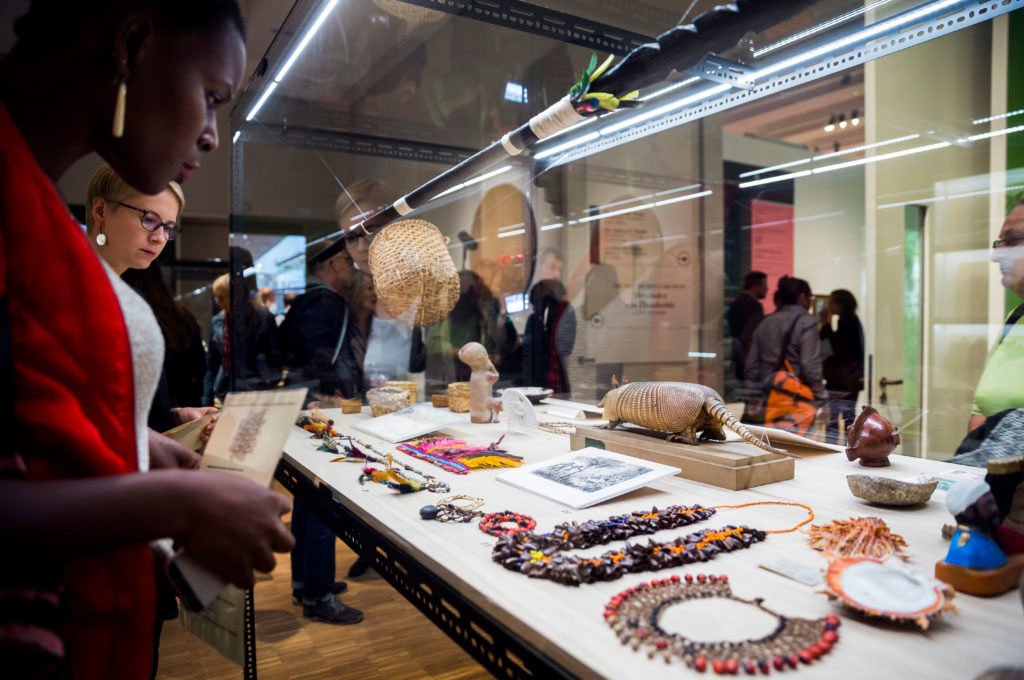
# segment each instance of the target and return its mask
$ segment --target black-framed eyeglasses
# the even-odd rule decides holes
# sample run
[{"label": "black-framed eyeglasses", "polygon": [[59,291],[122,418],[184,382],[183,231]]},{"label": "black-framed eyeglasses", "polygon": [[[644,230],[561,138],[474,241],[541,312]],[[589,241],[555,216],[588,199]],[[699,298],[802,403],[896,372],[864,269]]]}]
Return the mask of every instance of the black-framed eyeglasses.
[{"label": "black-framed eyeglasses", "polygon": [[140,223],[143,229],[149,232],[153,232],[162,227],[168,241],[174,240],[181,232],[181,228],[175,222],[171,221],[163,222],[158,214],[152,211],[139,208],[120,201],[110,201],[124,207],[130,209],[139,213]]}]

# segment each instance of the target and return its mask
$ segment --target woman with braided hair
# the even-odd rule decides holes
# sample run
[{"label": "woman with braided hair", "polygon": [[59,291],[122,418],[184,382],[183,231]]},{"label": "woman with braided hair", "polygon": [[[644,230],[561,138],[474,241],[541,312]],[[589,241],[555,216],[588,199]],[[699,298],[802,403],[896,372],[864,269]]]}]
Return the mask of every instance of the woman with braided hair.
[{"label": "woman with braided hair", "polygon": [[154,380],[140,356],[159,366],[164,351],[160,332],[148,306],[97,257],[58,193],[57,182],[73,163],[92,151],[100,154],[123,180],[143,194],[159,194],[173,180],[182,182],[217,145],[216,115],[240,88],[244,65],[244,26],[235,0],[36,0],[15,25],[18,42],[0,64],[0,338],[0,419],[5,435],[0,454],[0,530],[6,555],[0,568],[0,667],[5,677],[144,678],[150,676],[154,604],[153,561],[147,543],[167,537],[237,586],[252,586],[254,569],[270,571],[276,552],[289,550],[293,540],[279,518],[289,508],[286,499],[244,479],[194,470],[191,453],[144,428]]}]

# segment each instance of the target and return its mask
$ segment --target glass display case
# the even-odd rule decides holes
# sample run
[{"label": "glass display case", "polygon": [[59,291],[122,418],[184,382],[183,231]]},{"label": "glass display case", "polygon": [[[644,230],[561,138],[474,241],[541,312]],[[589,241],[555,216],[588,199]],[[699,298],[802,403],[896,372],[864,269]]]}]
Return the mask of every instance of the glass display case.
[{"label": "glass display case", "polygon": [[[324,264],[316,254],[358,222],[486,146],[565,96],[595,53],[619,55],[714,6],[712,2],[546,0],[535,4],[508,0],[298,0],[234,108],[231,238],[234,279],[231,338],[260,348],[232,353],[228,376],[237,388],[305,384],[321,397],[357,397],[386,380],[417,380],[426,399],[470,374],[455,352],[468,340],[484,343],[504,386],[544,386],[562,398],[596,404],[616,378],[700,383],[719,391],[733,410],[752,419],[785,339],[792,369],[813,392],[816,413],[808,436],[841,442],[859,406],[871,403],[900,429],[905,456],[952,457],[972,422],[1024,404],[1021,354],[1022,330],[1004,324],[1024,288],[1023,226],[1008,217],[1024,194],[1024,88],[1021,77],[1019,0],[828,1],[794,4],[790,17],[699,64],[684,63],[668,80],[641,90],[642,106],[586,120],[440,194],[404,218],[426,220],[441,230],[458,274],[460,294],[452,312],[440,322],[417,330],[392,318],[375,295],[364,237]],[[261,288],[275,291],[269,314],[285,325],[289,301],[325,279],[349,310],[346,318],[300,327],[307,349],[257,340],[249,307]],[[312,348],[321,354],[319,368],[308,370]]]}]

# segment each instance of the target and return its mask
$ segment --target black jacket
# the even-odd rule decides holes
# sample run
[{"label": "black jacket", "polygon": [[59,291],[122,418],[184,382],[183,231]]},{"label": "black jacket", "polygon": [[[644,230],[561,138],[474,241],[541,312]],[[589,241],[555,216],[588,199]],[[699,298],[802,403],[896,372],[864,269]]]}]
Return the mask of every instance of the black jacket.
[{"label": "black jacket", "polygon": [[[363,391],[363,370],[352,351],[352,340],[355,329],[346,300],[321,283],[310,284],[306,291],[294,300],[280,328],[280,343],[285,365],[290,368],[289,383],[307,385],[323,394],[332,395],[338,390],[346,399],[361,396]],[[343,328],[345,335],[336,359],[335,353]]]}]

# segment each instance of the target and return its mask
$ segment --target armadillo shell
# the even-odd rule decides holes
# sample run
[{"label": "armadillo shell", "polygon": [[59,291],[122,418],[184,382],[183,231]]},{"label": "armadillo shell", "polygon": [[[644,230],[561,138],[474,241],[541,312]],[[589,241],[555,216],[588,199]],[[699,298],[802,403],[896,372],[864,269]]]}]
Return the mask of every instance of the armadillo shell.
[{"label": "armadillo shell", "polygon": [[627,384],[619,388],[616,403],[617,414],[620,419],[656,431],[676,433],[691,427],[697,420],[704,406],[704,395],[695,393],[691,386],[683,383],[661,382],[638,382]]},{"label": "armadillo shell", "polygon": [[848,436],[846,453],[849,461],[860,459],[860,464],[866,466],[889,466],[888,457],[900,443],[899,434],[895,433],[895,428],[892,423],[880,415],[877,410],[869,406],[865,406],[856,418]]}]

